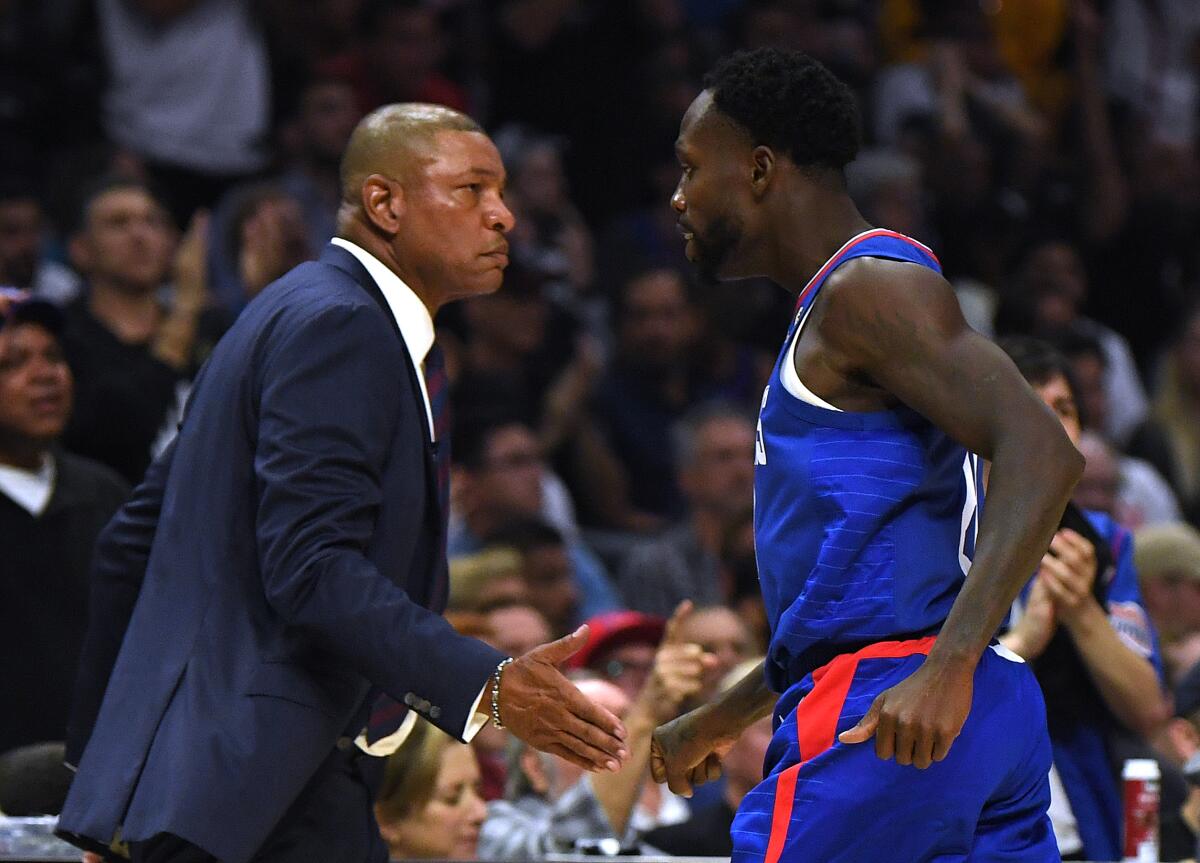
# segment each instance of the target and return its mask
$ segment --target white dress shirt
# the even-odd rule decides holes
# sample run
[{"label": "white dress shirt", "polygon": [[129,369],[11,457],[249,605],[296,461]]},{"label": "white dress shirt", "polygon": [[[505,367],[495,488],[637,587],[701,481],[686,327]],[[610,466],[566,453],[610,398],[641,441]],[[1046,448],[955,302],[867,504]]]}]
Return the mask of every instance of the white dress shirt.
[{"label": "white dress shirt", "polygon": [[[410,357],[420,372],[435,338],[433,320],[428,308],[400,277],[374,256],[354,243],[336,236],[331,242],[349,252],[362,264],[381,291],[395,319]],[[396,751],[411,731],[418,717],[417,713],[410,711],[396,732],[371,744],[367,744],[365,732],[359,735],[355,743],[370,755],[385,756]],[[481,703],[488,686],[486,682],[474,702],[461,738],[469,742],[488,721],[490,713],[480,712]],[[432,412],[423,372],[417,375],[432,440],[434,434]]]},{"label": "white dress shirt", "polygon": [[0,465],[0,491],[36,518],[44,513],[53,493],[56,475],[56,465],[52,456],[45,454],[40,468],[36,471],[31,471],[9,465]]}]

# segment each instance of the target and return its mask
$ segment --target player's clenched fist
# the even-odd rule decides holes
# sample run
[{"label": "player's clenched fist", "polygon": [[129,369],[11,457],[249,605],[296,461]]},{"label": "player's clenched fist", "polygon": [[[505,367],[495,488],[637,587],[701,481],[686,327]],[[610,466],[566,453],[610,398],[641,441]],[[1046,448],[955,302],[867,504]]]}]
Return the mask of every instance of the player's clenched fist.
[{"label": "player's clenched fist", "polygon": [[690,797],[694,786],[719,778],[721,774],[721,760],[737,739],[739,729],[722,729],[713,715],[710,705],[705,705],[657,728],[652,738],[650,759],[652,778],[659,783],[666,782],[672,792]]}]

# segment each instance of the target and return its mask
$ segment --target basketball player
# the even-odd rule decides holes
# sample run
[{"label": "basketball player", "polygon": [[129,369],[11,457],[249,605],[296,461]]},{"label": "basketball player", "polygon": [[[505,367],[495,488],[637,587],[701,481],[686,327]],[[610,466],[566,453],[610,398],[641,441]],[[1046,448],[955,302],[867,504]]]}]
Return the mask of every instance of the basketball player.
[{"label": "basketball player", "polygon": [[[767,276],[798,296],[797,312],[763,397],[756,446],[756,542],[761,582],[772,635],[765,667],[716,700],[659,729],[652,754],[655,776],[680,794],[719,774],[719,759],[745,727],[774,710],[775,730],[762,783],[746,797],[733,824],[734,863],[793,861],[1046,861],[1059,859],[1047,815],[1050,752],[1042,698],[1032,672],[993,639],[1018,590],[1039,564],[1082,468],[1082,460],[1055,419],[1000,350],[968,327],[933,252],[910,238],[868,225],[847,195],[843,170],[858,151],[857,111],[850,91],[818,63],[798,52],[762,49],[723,60],[684,116],[676,146],[683,175],[672,199],[691,261],[714,280]],[[981,460],[993,461],[987,508],[981,509]]]}]

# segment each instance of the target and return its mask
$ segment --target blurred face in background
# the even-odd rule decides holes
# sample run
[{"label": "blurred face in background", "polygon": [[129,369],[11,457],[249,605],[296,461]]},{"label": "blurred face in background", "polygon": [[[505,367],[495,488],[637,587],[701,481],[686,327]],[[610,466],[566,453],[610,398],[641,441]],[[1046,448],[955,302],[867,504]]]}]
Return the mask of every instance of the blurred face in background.
[{"label": "blurred face in background", "polygon": [[399,858],[472,860],[477,858],[480,828],[486,816],[486,807],[480,792],[480,774],[473,749],[451,740],[442,748],[436,782],[430,800],[398,819],[380,818],[380,827],[392,857]]},{"label": "blurred face in background", "polygon": [[303,146],[308,155],[324,166],[334,167],[338,165],[351,133],[361,117],[354,91],[349,84],[331,80],[317,83],[307,89],[301,99],[300,120]]},{"label": "blurred face in background", "polygon": [[716,656],[717,662],[714,667],[705,669],[703,676],[703,689],[696,699],[707,702],[715,693],[723,678],[737,665],[751,656],[754,650],[750,633],[745,623],[732,609],[721,607],[712,607],[697,610],[683,622],[678,631],[683,641],[698,644],[708,653]]},{"label": "blurred face in background", "polygon": [[536,647],[551,640],[552,634],[545,617],[531,605],[514,604],[493,609],[487,613],[486,618],[493,632],[492,644],[501,651],[513,657],[519,657]]},{"label": "blurred face in background", "polygon": [[7,448],[14,443],[47,447],[62,434],[71,410],[73,380],[57,337],[42,326],[34,323],[20,323],[0,328],[0,446]]},{"label": "blurred face in background", "polygon": [[1062,374],[1056,374],[1044,383],[1034,386],[1035,391],[1046,405],[1050,408],[1061,421],[1068,436],[1075,445],[1079,446],[1082,429],[1078,407],[1067,379]]},{"label": "blurred face in background", "polygon": [[519,166],[513,177],[513,190],[517,194],[523,212],[556,215],[562,207],[569,205],[565,174],[559,150],[553,143],[537,142],[530,146],[521,156]]},{"label": "blurred face in background", "polygon": [[634,642],[621,645],[603,653],[594,660],[591,667],[607,681],[618,687],[630,701],[635,699],[644,687],[652,673],[657,649],[655,645],[642,642]]},{"label": "blurred face in background", "polygon": [[1053,242],[1045,244],[1035,250],[1026,262],[1025,271],[1026,284],[1034,303],[1034,313],[1037,325],[1050,330],[1061,328],[1072,322],[1077,316],[1087,293],[1086,276],[1082,261],[1074,248],[1066,243]]},{"label": "blurred face in background", "polygon": [[379,81],[387,101],[414,101],[419,95],[419,91],[426,80],[436,69],[443,56],[443,37],[436,13],[432,10],[416,5],[412,6],[399,6],[383,15],[366,48],[371,68]]},{"label": "blurred face in background", "polygon": [[754,476],[753,471],[753,457],[755,429],[751,421],[733,417],[716,417],[700,425],[695,434],[694,451],[690,464],[684,466],[680,475],[681,487],[693,506],[730,516],[738,513],[752,505]]},{"label": "blurred face in background", "polygon": [[472,481],[478,484],[481,503],[485,508],[505,512],[509,515],[535,515],[540,512],[543,500],[542,487],[543,463],[540,445],[534,433],[525,425],[513,424],[497,428],[489,436],[483,461]]},{"label": "blurred face in background", "polygon": [[1076,486],[1072,499],[1081,507],[1114,515],[1117,511],[1120,482],[1119,465],[1111,448],[1098,436],[1088,433],[1081,437],[1078,446],[1085,459],[1084,472]]},{"label": "blurred face in background", "polygon": [[619,337],[623,354],[635,365],[652,371],[667,368],[684,360],[695,336],[697,325],[696,316],[688,300],[682,277],[676,271],[663,269],[653,271],[634,278],[625,286],[619,328]]},{"label": "blurred face in background", "polygon": [[118,187],[99,194],[88,206],[83,229],[71,242],[71,261],[92,281],[130,294],[144,294],[157,290],[167,278],[178,235],[165,209],[145,190],[135,187]]},{"label": "blurred face in background", "polygon": [[14,198],[0,201],[0,284],[27,289],[31,287],[37,269],[42,228],[42,211],[37,201],[31,198]]}]

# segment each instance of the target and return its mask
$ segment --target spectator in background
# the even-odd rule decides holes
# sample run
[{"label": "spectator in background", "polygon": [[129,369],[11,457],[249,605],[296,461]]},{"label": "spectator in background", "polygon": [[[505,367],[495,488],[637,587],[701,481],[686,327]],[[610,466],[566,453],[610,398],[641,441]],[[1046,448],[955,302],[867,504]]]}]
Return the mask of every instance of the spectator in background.
[{"label": "spectator in background", "polygon": [[656,651],[663,639],[667,621],[664,617],[627,610],[619,610],[591,617],[586,622],[589,628],[588,642],[570,659],[570,667],[577,669],[585,669],[616,686],[631,700],[641,692],[653,671]]},{"label": "spectator in background", "polygon": [[1148,416],[1148,402],[1128,341],[1117,332],[1083,315],[1089,291],[1087,274],[1078,250],[1066,241],[1051,239],[1035,243],[1025,255],[1019,268],[1013,295],[997,312],[996,331],[999,335],[1017,334],[1032,335],[1053,341],[1064,340],[1063,348],[1074,361],[1085,340],[1094,340],[1100,348],[1100,355],[1076,363],[1082,406],[1089,425],[1119,445],[1126,443],[1136,428]]},{"label": "spectator in background", "polygon": [[309,244],[309,232],[301,205],[276,182],[262,181],[234,188],[222,201],[213,219],[212,240],[208,250],[209,278],[212,293],[235,315],[266,286],[303,262],[314,258],[314,249],[321,249],[332,235],[326,236],[317,247]]},{"label": "spectator in background", "polygon": [[44,209],[32,186],[15,179],[0,181],[0,285],[26,290],[60,305],[66,304],[76,296],[81,285],[78,276],[65,266],[43,257],[42,250],[46,230]]},{"label": "spectator in background", "polygon": [[666,616],[686,597],[703,607],[729,600],[732,586],[722,583],[719,558],[724,529],[730,519],[753,504],[753,456],[755,427],[747,415],[728,404],[712,403],[695,408],[677,424],[673,440],[679,486],[685,496],[687,516],[661,536],[633,546],[620,568],[617,583],[629,608]]},{"label": "spectator in background", "polygon": [[[547,500],[544,488],[546,472],[539,443],[532,430],[520,421],[500,419],[476,423],[461,422],[456,427],[452,450],[455,461],[454,512],[449,530],[448,549],[451,557],[472,553],[491,543],[514,546],[526,553],[527,542],[519,537],[506,539],[498,533],[510,522],[540,518]],[[576,588],[580,614],[586,616],[620,606],[617,596],[599,559],[581,540],[553,532],[557,545],[564,546],[569,562],[568,573]],[[563,623],[563,608],[545,612],[555,627]],[[548,537],[538,547],[551,544]]]},{"label": "spectator in background", "polygon": [[[1001,643],[1031,663],[1045,696],[1052,752],[1050,817],[1061,854],[1083,855],[1081,859],[1117,859],[1121,853],[1119,829],[1121,806],[1119,778],[1108,755],[1117,742],[1132,736],[1141,742],[1155,734],[1170,715],[1162,687],[1162,665],[1154,628],[1142,603],[1135,567],[1131,534],[1102,513],[1082,511],[1071,504],[1036,573],[1018,597]],[[1081,427],[1067,360],[1043,341],[1012,338],[1000,344],[1045,403],[1059,417],[1070,438],[1078,445]]]},{"label": "spectator in background", "polygon": [[534,135],[518,127],[510,127],[497,133],[497,142],[510,173],[509,201],[518,222],[510,237],[514,261],[545,277],[556,298],[598,331],[604,325],[604,311],[596,301],[589,302],[589,292],[593,286],[595,274],[592,235],[570,197],[562,159],[563,141],[554,137]]},{"label": "spectator in background", "polygon": [[[1156,742],[1160,764],[1164,768],[1160,809],[1160,860],[1194,860],[1200,850],[1196,840],[1200,835],[1200,665],[1195,665],[1186,670],[1174,688],[1174,715],[1160,733]],[[1167,782],[1180,772],[1187,783],[1185,787],[1171,795]],[[1181,803],[1176,802],[1179,797],[1183,798]]]},{"label": "spectator in background", "polygon": [[1196,43],[1200,36],[1200,8],[1188,0],[1165,0],[1149,5],[1137,0],[1112,0],[1108,5],[1107,88],[1111,96],[1131,108],[1152,135],[1177,143],[1194,143],[1197,139],[1197,114],[1200,108],[1200,83],[1197,79]]},{"label": "spectator in background", "polygon": [[390,857],[396,859],[474,860],[478,857],[479,835],[487,810],[480,792],[480,773],[471,746],[458,742],[427,722],[419,721],[399,749],[388,757],[375,805],[376,818]]},{"label": "spectator in background", "polygon": [[465,112],[469,109],[467,95],[460,86],[444,75],[440,69],[445,52],[445,38],[436,8],[416,0],[365,0],[359,14],[357,46],[351,51],[320,63],[317,71],[349,81],[355,89],[360,113],[364,114],[384,104],[399,102],[419,102],[440,104]]},{"label": "spectator in background", "polygon": [[521,556],[524,585],[530,603],[547,619],[554,634],[570,632],[581,623],[593,608],[592,614],[601,613],[619,606],[615,591],[585,546],[565,540],[561,532],[544,521],[534,517],[512,519],[486,538],[487,545],[514,548]]},{"label": "spectator in background", "polygon": [[493,633],[494,646],[503,652],[514,657],[523,655],[532,649],[553,639],[553,633],[548,622],[542,613],[533,605],[525,601],[511,600],[500,603],[495,603],[483,613],[487,622]]},{"label": "spectator in background", "polygon": [[[548,300],[545,275],[524,267],[509,265],[503,290],[484,297],[473,298],[461,306],[466,329],[454,394],[456,416],[465,418],[510,413],[536,431],[547,453],[561,446],[568,434],[578,429],[584,400],[600,367],[586,353],[573,357],[571,352],[579,334],[579,323]],[[577,383],[566,380],[573,375],[581,378]]]},{"label": "spectator in background", "polygon": [[1195,305],[1184,318],[1178,335],[1169,348],[1163,364],[1162,377],[1154,399],[1154,417],[1165,436],[1175,467],[1175,487],[1189,519],[1193,524],[1200,522],[1200,305]]},{"label": "spectator in background", "polygon": [[353,129],[362,115],[353,88],[348,81],[337,77],[313,75],[300,91],[295,114],[283,129],[283,140],[287,166],[278,181],[283,191],[301,206],[303,223],[307,226],[309,248],[319,250],[335,233],[337,211],[341,200],[339,169],[341,155]]},{"label": "spectator in background", "polygon": [[[487,640],[503,653],[515,657],[521,656],[538,646],[553,640],[553,635],[549,623],[536,607],[523,600],[513,599],[494,603],[484,611],[483,617],[490,633]],[[483,797],[488,801],[503,798],[507,776],[507,762],[503,754],[511,739],[507,731],[488,725],[481,729],[471,743],[478,759],[483,779]]]},{"label": "spectator in background", "polygon": [[1109,515],[1128,530],[1135,530],[1147,524],[1173,523],[1181,519],[1180,511],[1170,486],[1147,462],[1124,455],[1116,450],[1100,435],[1086,431],[1081,434],[1078,447],[1086,460],[1085,469],[1072,497],[1080,506]]},{"label": "spectator in background", "polygon": [[498,604],[524,601],[527,597],[523,575],[521,555],[513,549],[495,546],[473,554],[456,557],[449,562],[449,576],[450,582],[448,608],[452,610],[479,613]]},{"label": "spectator in background", "polygon": [[265,168],[270,112],[270,83],[266,47],[249,5],[237,0],[100,0],[97,7],[109,76],[103,111],[105,131],[111,140],[139,158],[155,182],[170,192],[170,210],[177,225],[186,225],[196,208],[212,206],[227,187]]},{"label": "spectator in background", "polygon": [[705,669],[701,688],[694,698],[684,704],[685,711],[709,701],[722,689],[722,683],[729,674],[755,652],[750,632],[743,620],[731,609],[723,605],[697,606],[689,617],[681,621],[678,628],[681,640],[686,643],[698,645],[704,653],[713,657],[712,666]]},{"label": "spectator in background", "polygon": [[[675,423],[712,392],[707,392],[691,375],[690,357],[696,342],[699,321],[682,274],[672,270],[658,269],[637,274],[622,286],[616,300],[616,350],[611,365],[597,386],[592,405],[592,416],[623,475],[628,494],[628,506],[635,512],[647,514],[664,521],[681,517],[685,508],[674,470],[675,462],[671,431]],[[621,519],[626,524],[637,520],[631,515]]]},{"label": "spectator in background", "polygon": [[1189,524],[1146,526],[1135,533],[1134,555],[1145,606],[1159,634],[1170,680],[1177,682],[1184,672],[1200,661],[1200,533]]},{"label": "spectator in background", "polygon": [[72,377],[60,341],[64,323],[61,311],[43,299],[28,299],[16,303],[0,321],[0,534],[5,548],[0,556],[0,646],[7,659],[0,667],[0,752],[35,743],[65,739],[71,692],[87,620],[88,577],[91,549],[101,529],[121,504],[130,489],[113,471],[93,461],[62,451],[58,444],[72,406]]},{"label": "spectator in background", "polygon": [[[615,853],[618,848],[636,846],[639,833],[686,819],[686,804],[648,779],[650,738],[656,725],[677,715],[681,704],[700,689],[703,672],[714,663],[700,648],[683,640],[679,626],[692,612],[690,603],[682,603],[666,624],[660,619],[656,621],[658,649],[650,648],[651,666],[636,689],[595,678],[578,681],[580,691],[624,719],[630,759],[618,773],[588,776],[555,756],[541,755],[519,744],[510,749],[509,789],[505,800],[491,803],[481,838],[481,854],[489,859],[536,860],[548,854],[578,851],[591,846],[603,853]],[[594,646],[594,634],[581,653]],[[605,629],[601,621],[593,633]]]},{"label": "spectator in background", "polygon": [[[141,183],[118,178],[101,178],[84,193],[79,225],[70,239],[71,261],[86,279],[86,291],[67,308],[63,345],[76,382],[75,410],[63,440],[69,449],[107,464],[132,483],[138,483],[153,456],[173,434],[188,380],[216,341],[218,325],[205,315],[207,296],[203,259],[207,223],[199,218],[180,244],[166,211],[152,191]],[[170,307],[163,307],[160,290],[172,275],[176,284]]]}]

